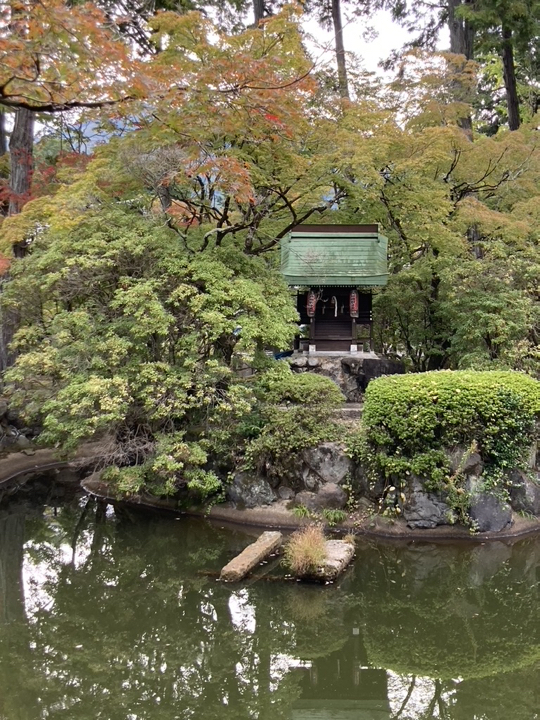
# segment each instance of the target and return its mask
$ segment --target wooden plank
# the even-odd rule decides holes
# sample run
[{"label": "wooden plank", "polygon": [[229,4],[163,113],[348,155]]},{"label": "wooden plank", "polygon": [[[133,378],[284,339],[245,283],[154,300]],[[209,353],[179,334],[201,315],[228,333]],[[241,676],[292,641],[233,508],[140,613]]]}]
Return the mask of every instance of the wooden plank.
[{"label": "wooden plank", "polygon": [[220,576],[221,580],[227,582],[236,582],[242,579],[257,565],[280,546],[282,541],[282,533],[275,531],[268,531],[263,533],[257,540],[246,548],[236,557],[223,567]]}]

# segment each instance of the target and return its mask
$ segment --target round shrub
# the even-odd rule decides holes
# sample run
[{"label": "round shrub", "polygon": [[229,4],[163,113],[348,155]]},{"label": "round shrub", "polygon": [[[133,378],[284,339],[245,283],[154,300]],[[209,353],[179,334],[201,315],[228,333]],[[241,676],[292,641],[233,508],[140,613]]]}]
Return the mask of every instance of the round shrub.
[{"label": "round shrub", "polygon": [[344,403],[344,397],[336,383],[324,376],[311,373],[294,373],[286,362],[280,361],[263,375],[258,384],[258,392],[263,402],[279,405],[314,405],[335,408]]},{"label": "round shrub", "polygon": [[364,426],[364,458],[375,475],[384,477],[396,484],[406,483],[411,475],[421,476],[427,489],[447,491],[460,505],[460,516],[467,503],[467,496],[461,488],[457,496],[445,451],[458,445],[476,449],[481,454],[484,464],[484,481],[495,491],[504,489],[504,479],[508,471],[523,464],[531,444],[536,435],[540,413],[540,383],[527,375],[512,371],[439,371],[380,378],[369,384],[366,392],[363,418]]}]

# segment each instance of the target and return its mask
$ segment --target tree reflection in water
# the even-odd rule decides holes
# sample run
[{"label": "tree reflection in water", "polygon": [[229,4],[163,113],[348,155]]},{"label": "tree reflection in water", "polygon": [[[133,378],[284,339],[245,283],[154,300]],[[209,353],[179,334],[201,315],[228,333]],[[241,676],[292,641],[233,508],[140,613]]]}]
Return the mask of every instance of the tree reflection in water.
[{"label": "tree reflection in water", "polygon": [[538,716],[540,668],[539,590],[540,541],[532,540],[511,545],[437,546],[397,546],[359,542],[357,562],[338,587],[315,587],[262,580],[228,587],[210,575],[250,541],[243,533],[220,529],[200,520],[105,516],[102,508],[67,505],[55,515],[46,505],[25,506],[12,502],[0,509],[0,674],[0,718],[11,720],[58,719],[157,720],[161,718],[248,719],[418,720],[437,717],[452,720],[532,720]]}]

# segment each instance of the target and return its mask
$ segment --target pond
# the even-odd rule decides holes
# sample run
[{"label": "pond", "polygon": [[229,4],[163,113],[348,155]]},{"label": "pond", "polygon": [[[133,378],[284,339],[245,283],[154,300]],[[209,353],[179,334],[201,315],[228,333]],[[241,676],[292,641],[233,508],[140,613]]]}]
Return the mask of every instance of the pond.
[{"label": "pond", "polygon": [[46,483],[36,484],[0,506],[0,716],[2,720],[68,719],[73,720],[170,720],[179,719],[404,720],[443,718],[450,720],[532,720],[540,715],[540,538],[513,543],[442,545],[416,543],[404,545],[358,540],[356,562],[336,586],[310,586],[280,579],[271,563],[257,572],[261,577],[233,586],[216,581],[219,568],[252,540],[245,531],[222,528],[203,520],[115,513],[79,498],[52,499]]}]

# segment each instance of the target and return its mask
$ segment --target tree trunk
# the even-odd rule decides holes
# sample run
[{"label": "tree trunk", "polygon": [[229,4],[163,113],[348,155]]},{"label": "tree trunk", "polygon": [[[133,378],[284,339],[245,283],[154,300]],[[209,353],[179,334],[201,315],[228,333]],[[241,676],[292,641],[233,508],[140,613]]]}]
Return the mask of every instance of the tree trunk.
[{"label": "tree trunk", "polygon": [[170,191],[168,187],[164,185],[159,185],[156,190],[157,195],[159,199],[161,206],[162,212],[167,212],[171,207],[172,203],[172,199]]},{"label": "tree trunk", "polygon": [[347,76],[345,51],[343,37],[343,30],[341,14],[340,0],[332,0],[332,19],[335,37],[335,49],[337,62],[338,72],[339,93],[342,98],[349,99],[348,81]]},{"label": "tree trunk", "polygon": [[529,88],[529,111],[531,116],[534,116],[538,112],[540,105],[540,95],[531,88]]},{"label": "tree trunk", "polygon": [[264,0],[253,0],[254,18],[255,25],[257,26],[260,21],[264,18],[265,12]]},{"label": "tree trunk", "polygon": [[[14,124],[9,143],[10,161],[10,170],[8,186],[8,215],[18,214],[29,197],[32,177],[33,161],[34,113],[28,109],[22,108],[15,111]],[[8,22],[8,30],[23,41],[28,32],[29,8],[23,3],[14,3],[11,7],[11,16]],[[13,253],[17,256],[16,248]]]},{"label": "tree trunk", "polygon": [[5,120],[5,113],[0,110],[0,157],[7,153],[7,134]]},{"label": "tree trunk", "polygon": [[[25,109],[16,110],[14,125],[9,144],[10,160],[10,173],[8,187],[8,215],[18,214],[30,196],[33,162],[34,113]],[[3,307],[0,311],[0,372],[13,364],[15,357],[9,347],[19,323],[18,311]],[[13,246],[13,253],[15,257],[24,257],[26,250],[26,244],[18,244]],[[5,275],[0,286],[0,295],[3,291],[3,282],[7,279]]]},{"label": "tree trunk", "polygon": [[10,139],[10,155],[9,202],[8,215],[18,214],[30,197],[30,193],[33,165],[34,113],[23,108],[16,111],[14,127]]},{"label": "tree trunk", "polygon": [[[427,300],[425,312],[426,324],[431,332],[430,346],[426,343],[426,355],[423,362],[423,371],[439,370],[444,369],[447,359],[450,342],[447,328],[445,324],[439,316],[440,302],[440,291],[441,279],[435,266],[432,265],[431,272],[430,292]],[[433,250],[434,260],[438,259],[437,258],[440,252]]]},{"label": "tree trunk", "polygon": [[[463,4],[469,4],[470,0],[463,2],[460,0],[448,0],[448,24],[450,36],[450,52],[456,54],[465,56],[466,60],[473,60],[474,48],[474,31],[469,22],[464,20],[460,17],[456,17],[456,9]],[[469,115],[458,119],[458,125],[472,141],[472,117]],[[455,81],[456,93],[461,100],[465,92],[463,85],[459,80]]]},{"label": "tree trunk", "polygon": [[473,59],[474,37],[474,31],[469,22],[459,17],[456,17],[456,9],[463,4],[470,4],[470,0],[448,0],[448,24],[450,35],[450,52],[456,54],[460,54],[465,56],[467,60]]},{"label": "tree trunk", "polygon": [[512,30],[503,26],[502,33],[503,42],[502,45],[502,51],[503,73],[506,92],[506,97],[508,117],[508,124],[511,131],[519,129],[521,123],[517,90],[513,49]]},{"label": "tree trunk", "polygon": [[0,626],[15,621],[21,621],[25,619],[24,601],[23,566],[25,534],[25,515],[23,510],[18,512],[2,512],[0,519]]},{"label": "tree trunk", "polygon": [[477,260],[483,259],[484,255],[484,251],[480,241],[481,240],[481,236],[477,225],[471,225],[467,231],[467,239],[469,243],[472,252],[474,256]]},{"label": "tree trunk", "polygon": [[[6,126],[6,114],[0,109],[0,157],[3,157],[8,151],[8,142]],[[0,208],[0,216],[6,216],[8,212],[9,206],[7,181],[2,178],[1,183]]]},{"label": "tree trunk", "polygon": [[[11,342],[19,324],[19,316],[16,310],[0,305],[0,373],[3,373],[8,367],[12,366],[17,356],[9,348]],[[4,283],[8,281],[9,277],[5,275],[0,280],[0,301],[4,288]]]}]

